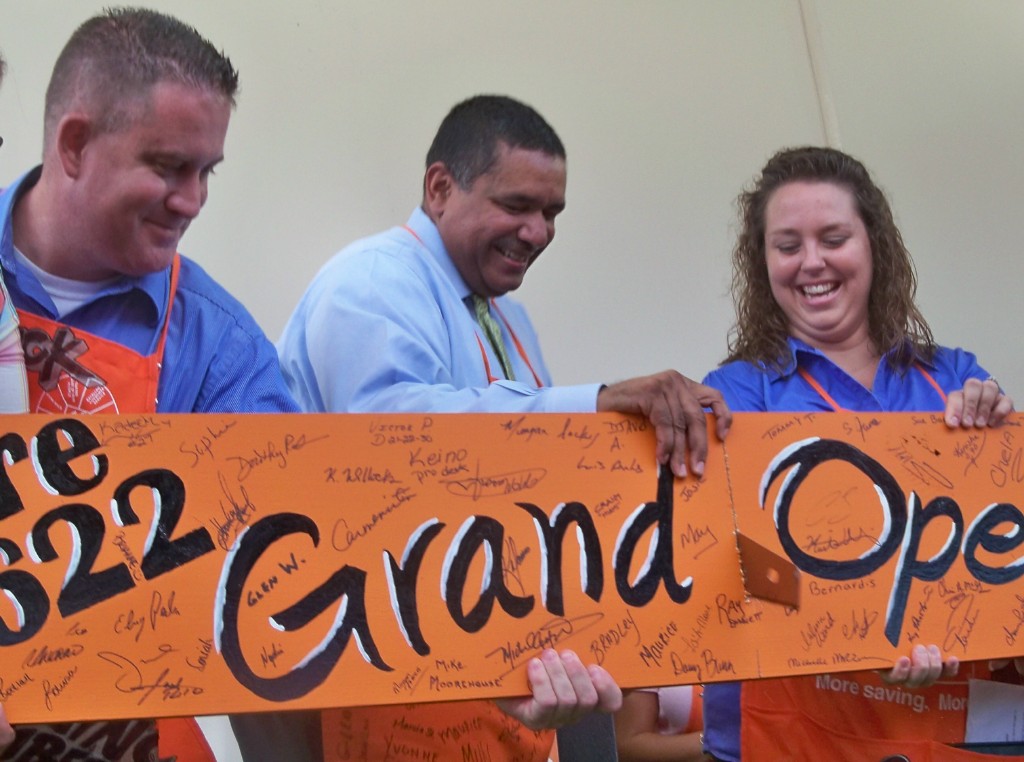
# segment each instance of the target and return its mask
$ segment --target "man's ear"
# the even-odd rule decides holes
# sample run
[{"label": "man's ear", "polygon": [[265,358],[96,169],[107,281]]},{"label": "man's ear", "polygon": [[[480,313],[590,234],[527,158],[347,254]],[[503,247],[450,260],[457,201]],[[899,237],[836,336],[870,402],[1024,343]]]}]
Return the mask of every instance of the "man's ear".
[{"label": "man's ear", "polygon": [[449,199],[455,187],[456,181],[445,164],[441,162],[435,162],[427,168],[424,180],[424,209],[435,222],[442,216]]},{"label": "man's ear", "polygon": [[73,179],[79,178],[82,168],[84,151],[95,131],[92,121],[85,115],[81,113],[72,113],[64,116],[58,125],[55,137],[55,147],[56,153],[65,175]]}]

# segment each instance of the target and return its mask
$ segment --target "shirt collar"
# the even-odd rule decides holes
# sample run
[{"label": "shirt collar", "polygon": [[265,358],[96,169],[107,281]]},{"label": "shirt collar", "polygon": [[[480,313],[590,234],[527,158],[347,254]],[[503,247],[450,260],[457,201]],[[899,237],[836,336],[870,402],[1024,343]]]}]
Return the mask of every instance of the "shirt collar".
[{"label": "shirt collar", "polygon": [[407,223],[407,227],[414,231],[416,235],[433,258],[436,264],[446,275],[457,291],[459,298],[463,300],[472,295],[472,291],[461,276],[446,248],[435,224],[421,208],[417,207],[413,212]]},{"label": "shirt collar", "polygon": [[[790,376],[797,371],[798,364],[797,359],[799,355],[811,355],[819,357],[831,362],[821,351],[792,336],[787,336],[787,344],[790,350],[789,355],[781,369],[769,368],[762,360],[759,364],[770,380],[775,381]],[[936,366],[933,361],[918,358],[914,361],[930,370],[934,370]],[[894,354],[896,350],[891,350],[883,356],[883,360],[887,362],[889,357]]]},{"label": "shirt collar", "polygon": [[[13,210],[18,199],[39,181],[42,169],[41,165],[25,173],[14,184],[0,192],[0,219],[2,223],[0,230],[0,263],[5,271],[10,273],[17,289],[37,303],[50,318],[56,318],[53,302],[34,275],[25,268],[19,268],[14,252],[13,231]],[[146,304],[152,308],[151,317],[153,326],[160,322],[167,302],[169,290],[169,268],[137,277],[125,276],[96,294],[94,301],[113,295],[125,294],[133,291],[138,293]]]}]

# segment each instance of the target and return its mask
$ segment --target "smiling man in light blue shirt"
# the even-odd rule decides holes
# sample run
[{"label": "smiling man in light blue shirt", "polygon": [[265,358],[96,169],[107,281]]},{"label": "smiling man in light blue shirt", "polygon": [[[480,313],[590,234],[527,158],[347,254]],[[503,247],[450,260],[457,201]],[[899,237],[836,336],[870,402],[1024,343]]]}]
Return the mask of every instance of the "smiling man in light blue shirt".
[{"label": "smiling man in light blue shirt", "polygon": [[[509,297],[554,237],[556,217],[565,209],[566,152],[554,129],[531,107],[504,96],[475,96],[455,106],[442,123],[427,154],[423,199],[406,224],[352,244],[330,260],[315,278],[285,328],[277,349],[292,393],[306,410],[345,412],[489,412],[518,413],[618,411],[646,416],[656,428],[658,460],[679,475],[702,473],[708,445],[703,407],[716,411],[720,437],[726,434],[730,416],[719,394],[672,371],[612,384],[553,386],[533,327],[524,309]],[[500,703],[502,709],[530,728],[555,728],[571,723],[592,710],[613,711],[621,704],[621,692],[601,667],[584,665],[574,653],[548,651],[531,661],[528,674],[533,696]],[[445,708],[444,722],[475,721],[480,735],[502,736],[502,718],[488,702],[461,702]],[[501,742],[501,753],[519,759],[547,759],[552,734],[536,738],[521,733],[518,740]],[[407,712],[407,707],[367,709],[367,725],[380,722],[381,713]],[[444,758],[452,749],[429,749]],[[364,743],[375,742],[371,731]]]},{"label": "smiling man in light blue shirt", "polygon": [[[476,96],[456,106],[442,124],[427,156],[423,203],[404,225],[356,242],[331,259],[316,276],[293,313],[277,346],[291,391],[306,410],[360,412],[578,412],[613,411],[644,415],[657,430],[659,462],[670,463],[676,475],[702,471],[707,441],[703,406],[718,413],[719,434],[724,435],[730,419],[719,394],[672,371],[606,385],[552,386],[534,330],[524,309],[506,294],[520,286],[528,269],[555,237],[555,218],[565,207],[566,153],[555,131],[532,108],[502,96]],[[504,373],[498,355],[474,316],[473,295],[485,298],[499,328],[511,363],[511,379]]]}]

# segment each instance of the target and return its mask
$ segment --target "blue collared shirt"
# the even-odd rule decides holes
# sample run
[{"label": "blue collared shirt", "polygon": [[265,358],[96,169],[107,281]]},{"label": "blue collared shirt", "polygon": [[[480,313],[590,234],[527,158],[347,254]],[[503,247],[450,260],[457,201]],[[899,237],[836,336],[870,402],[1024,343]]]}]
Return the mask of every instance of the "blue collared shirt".
[{"label": "blue collared shirt", "polygon": [[[945,402],[920,369],[913,367],[902,373],[896,370],[884,356],[879,364],[872,390],[868,390],[816,349],[791,336],[788,341],[791,352],[790,362],[780,371],[740,361],[730,363],[708,374],[702,382],[721,391],[726,402],[734,412],[783,412],[832,411],[832,407],[798,372],[798,367],[806,370],[842,409],[861,412],[884,412],[943,411]],[[734,762],[740,759],[740,683],[707,684],[704,693],[705,749],[719,759]],[[960,390],[969,378],[987,379],[989,375],[977,362],[973,354],[963,350],[940,347],[931,362],[918,362],[945,393]]]},{"label": "blue collared shirt", "polygon": [[[941,411],[946,404],[923,373],[914,367],[902,373],[891,366],[885,356],[879,364],[872,389],[868,390],[837,366],[822,353],[797,339],[791,337],[787,340],[791,351],[790,360],[781,371],[741,361],[730,363],[708,374],[703,382],[721,391],[729,407],[736,412],[786,412],[831,411],[832,407],[798,372],[798,367],[807,371],[843,409],[861,412]],[[931,362],[918,361],[946,393],[962,389],[965,381],[971,378],[987,379],[990,375],[978,365],[975,355],[964,350],[939,347]]]},{"label": "blue collared shirt", "polygon": [[[277,347],[290,389],[305,411],[347,412],[594,412],[600,384],[552,387],[535,332],[522,306],[505,295],[494,301],[509,324],[499,321],[516,380],[488,383],[483,352],[494,375],[501,375],[501,366],[465,300],[472,294],[447,253],[436,226],[421,209],[415,210],[406,228],[398,227],[351,244],[330,260],[314,279],[289,320]],[[534,379],[534,371],[543,385],[539,389]]]},{"label": "blue collared shirt", "polygon": [[[243,306],[192,261],[182,256],[176,295],[173,302],[158,389],[158,412],[294,412],[298,411],[283,382],[273,346]],[[119,343],[142,355],[150,355],[157,347],[167,309],[170,284],[170,268],[139,277],[123,277],[101,291],[87,303],[59,319],[62,323]],[[35,276],[19,264],[14,254],[12,215],[17,198],[38,180],[40,169],[36,168],[0,193],[0,262],[11,299],[19,309],[57,320],[55,305]]]}]

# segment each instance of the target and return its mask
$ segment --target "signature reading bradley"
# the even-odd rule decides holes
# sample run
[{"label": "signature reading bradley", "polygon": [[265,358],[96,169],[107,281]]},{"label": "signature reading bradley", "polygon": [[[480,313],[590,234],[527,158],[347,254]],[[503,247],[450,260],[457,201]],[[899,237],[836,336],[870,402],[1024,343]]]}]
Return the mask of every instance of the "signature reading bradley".
[{"label": "signature reading bradley", "polygon": [[609,651],[629,641],[635,641],[634,645],[639,646],[642,640],[642,635],[631,610],[627,608],[625,615],[606,629],[598,633],[592,640],[590,646],[590,652],[596,664],[602,665]]}]

